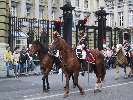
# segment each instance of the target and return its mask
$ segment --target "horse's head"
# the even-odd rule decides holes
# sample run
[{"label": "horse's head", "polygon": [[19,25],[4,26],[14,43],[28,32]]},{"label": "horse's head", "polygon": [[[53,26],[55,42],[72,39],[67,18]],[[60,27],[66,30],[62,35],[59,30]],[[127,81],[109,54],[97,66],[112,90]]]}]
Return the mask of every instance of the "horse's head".
[{"label": "horse's head", "polygon": [[53,34],[53,40],[54,40],[52,44],[51,48],[60,50],[64,48],[65,44],[66,44],[64,40],[59,34],[59,33],[55,31]]},{"label": "horse's head", "polygon": [[31,46],[29,50],[29,54],[32,55],[40,51],[41,49],[41,43],[37,40],[35,41],[33,41]]},{"label": "horse's head", "polygon": [[116,53],[118,53],[121,49],[122,51],[123,46],[122,48],[122,44],[117,44],[116,47]]}]

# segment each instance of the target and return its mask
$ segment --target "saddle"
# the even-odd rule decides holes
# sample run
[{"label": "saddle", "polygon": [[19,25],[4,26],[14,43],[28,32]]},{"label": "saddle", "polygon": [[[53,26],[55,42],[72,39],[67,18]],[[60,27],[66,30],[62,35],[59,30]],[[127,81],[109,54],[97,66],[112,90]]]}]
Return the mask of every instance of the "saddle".
[{"label": "saddle", "polygon": [[88,49],[86,50],[87,54],[86,61],[91,63],[95,63],[96,58],[94,56],[91,51],[91,50]]},{"label": "saddle", "polygon": [[82,45],[78,45],[80,46],[77,46],[76,50],[76,54],[79,59],[82,60],[87,61],[85,62],[95,63],[95,58],[93,54],[92,55],[91,50],[87,49],[85,51],[82,47]]}]

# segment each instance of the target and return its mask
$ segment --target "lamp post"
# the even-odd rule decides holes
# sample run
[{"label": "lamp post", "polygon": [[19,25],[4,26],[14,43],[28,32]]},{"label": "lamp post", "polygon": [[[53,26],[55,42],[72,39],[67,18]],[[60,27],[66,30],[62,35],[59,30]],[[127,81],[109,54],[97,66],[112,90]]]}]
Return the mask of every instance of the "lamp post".
[{"label": "lamp post", "polygon": [[71,1],[67,1],[65,5],[62,7],[59,8],[62,10],[63,10],[63,21],[64,19],[63,28],[63,37],[70,46],[72,46],[72,21],[73,19],[72,10],[76,9],[75,8],[74,6],[73,8],[70,2]]},{"label": "lamp post", "polygon": [[107,43],[106,42],[106,18],[107,14],[103,7],[101,7],[100,10],[96,11],[95,13],[97,17],[98,23],[98,42],[99,46],[98,44],[98,49],[101,50],[103,49],[103,44]]}]

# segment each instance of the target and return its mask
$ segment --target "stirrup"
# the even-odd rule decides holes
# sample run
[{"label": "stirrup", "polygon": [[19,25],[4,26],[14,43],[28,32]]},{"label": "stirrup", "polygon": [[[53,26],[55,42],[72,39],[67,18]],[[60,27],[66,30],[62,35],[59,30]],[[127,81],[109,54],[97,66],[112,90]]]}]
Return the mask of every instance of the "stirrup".
[{"label": "stirrup", "polygon": [[95,62],[94,62],[90,62],[88,63],[95,64]]}]

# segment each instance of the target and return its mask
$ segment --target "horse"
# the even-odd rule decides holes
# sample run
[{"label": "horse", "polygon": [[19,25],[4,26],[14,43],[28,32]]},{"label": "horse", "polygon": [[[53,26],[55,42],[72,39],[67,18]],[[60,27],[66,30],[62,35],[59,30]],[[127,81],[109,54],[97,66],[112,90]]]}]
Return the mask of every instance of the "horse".
[{"label": "horse", "polygon": [[129,77],[133,77],[133,50],[132,48],[129,52],[130,58],[130,68]]},{"label": "horse", "polygon": [[68,43],[59,35],[57,31],[56,30],[53,34],[53,40],[54,40],[51,47],[54,49],[58,49],[60,52],[60,58],[62,62],[63,66],[62,65],[62,69],[65,75],[66,81],[66,82],[64,90],[64,97],[70,96],[69,95],[69,81],[71,76],[75,77],[74,78],[74,81],[73,79],[75,86],[77,86],[78,87],[81,95],[84,95],[85,94],[83,88],[79,85],[78,80],[80,69],[80,65],[77,57],[74,50],[72,49],[70,45],[68,45]]},{"label": "horse", "polygon": [[[38,54],[40,62],[40,68],[42,72],[43,76],[42,78],[43,82],[43,92],[47,92],[50,88],[48,79],[48,75],[49,73],[52,69],[54,62],[54,57],[50,52],[49,54],[48,49],[44,48],[44,47],[38,40],[34,40],[36,41],[33,41],[31,46],[29,50],[29,55],[32,55],[36,53]],[[47,83],[45,86],[45,81]]]},{"label": "horse", "polygon": [[125,78],[127,78],[127,69],[128,63],[129,65],[126,55],[125,57],[125,52],[122,46],[122,44],[117,44],[116,47],[116,63],[115,61],[116,67],[116,74],[115,79],[118,79],[119,77],[118,73],[119,75],[119,66],[123,66],[125,74]]},{"label": "horse", "polygon": [[[102,52],[97,49],[88,49],[84,50],[82,46],[82,44],[80,45],[78,45],[76,49],[77,58],[78,57],[80,62],[82,66],[81,65],[82,71],[88,71],[92,73],[93,72],[95,73],[97,80],[95,86],[94,92],[95,92],[99,91],[100,93],[102,86],[102,82],[103,82],[105,77],[106,71],[104,60],[105,57],[104,56]],[[95,61],[96,62],[91,63],[91,58],[94,57]],[[88,64],[87,66],[86,61],[89,65],[89,70],[88,68]],[[89,56],[91,53],[91,57]]]}]

